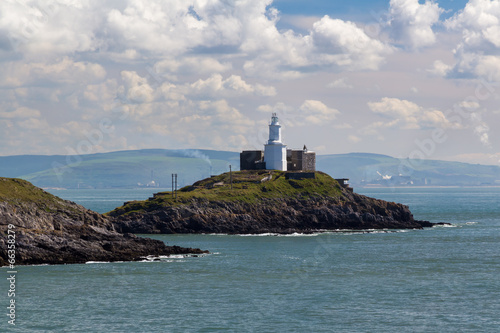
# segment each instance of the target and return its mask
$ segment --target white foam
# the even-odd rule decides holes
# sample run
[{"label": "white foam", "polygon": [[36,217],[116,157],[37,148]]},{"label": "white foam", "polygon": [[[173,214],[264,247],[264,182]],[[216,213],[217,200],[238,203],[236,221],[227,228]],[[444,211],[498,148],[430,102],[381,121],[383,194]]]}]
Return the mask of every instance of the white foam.
[{"label": "white foam", "polygon": [[[187,255],[177,254],[175,255],[165,256],[165,257],[171,259],[169,258],[173,259],[180,258],[185,258],[186,256]],[[160,259],[163,259],[164,257],[164,256],[160,256]]]},{"label": "white foam", "polygon": [[203,253],[205,254],[179,254],[156,256],[152,256],[152,255],[145,257],[140,261],[143,262],[160,262],[158,261],[165,262],[185,262],[182,260],[178,260],[193,257],[203,257],[207,255],[207,254]]},{"label": "white foam", "polygon": [[238,234],[235,236],[248,237],[260,237],[273,236],[277,236],[280,234],[274,233],[262,233],[260,234]]},{"label": "white foam", "polygon": [[451,224],[435,225],[434,228],[438,227],[447,228],[454,228],[459,227],[459,225],[453,224],[449,223]]},{"label": "white foam", "polygon": [[172,260],[174,259],[166,260],[168,259],[154,260],[145,259],[140,261],[141,262],[153,263],[156,262],[168,263],[179,262],[187,262],[184,260]]},{"label": "white foam", "polygon": [[310,237],[317,236],[325,232],[309,233],[300,233],[294,232],[296,233],[287,234],[275,233],[271,233],[251,234],[238,234],[235,236],[246,237],[265,237],[269,236],[280,237]]},{"label": "white foam", "polygon": [[87,264],[99,264],[108,263],[112,263],[109,261],[88,261],[84,263]]},{"label": "white foam", "polygon": [[280,236],[289,237],[314,237],[319,235],[322,233],[294,233],[290,234],[286,234]]},{"label": "white foam", "polygon": [[335,234],[347,235],[370,234],[400,233],[412,231],[414,229],[365,229],[361,230],[343,229],[336,229],[334,230],[319,230],[313,233],[297,233],[297,232],[289,234],[273,233],[249,234],[238,234],[235,236],[246,237],[265,237],[269,236],[282,237],[314,237],[322,235]]},{"label": "white foam", "polygon": [[471,222],[467,222],[464,224],[469,225],[473,225],[478,224],[478,222],[470,221]]}]

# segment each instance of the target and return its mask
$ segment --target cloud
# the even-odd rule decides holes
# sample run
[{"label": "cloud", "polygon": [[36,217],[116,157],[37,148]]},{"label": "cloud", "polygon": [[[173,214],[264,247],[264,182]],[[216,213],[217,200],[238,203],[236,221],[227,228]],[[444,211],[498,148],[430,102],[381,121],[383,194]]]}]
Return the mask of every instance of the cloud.
[{"label": "cloud", "polygon": [[353,135],[349,135],[348,138],[349,141],[353,143],[357,143],[363,140],[357,136]]},{"label": "cloud", "polygon": [[122,71],[121,74],[122,81],[124,82],[125,94],[128,101],[135,104],[146,103],[153,101],[155,92],[153,88],[149,84],[147,79],[138,75],[135,71]]},{"label": "cloud", "polygon": [[[417,98],[428,96],[426,87],[432,86],[432,76],[470,78],[489,76],[500,79],[500,33],[497,1],[472,1],[446,23],[447,31],[435,32],[442,11],[436,2],[394,0],[390,2],[389,24],[384,31],[370,32],[370,23],[361,18],[355,22],[328,16],[308,17],[288,16],[285,23],[275,6],[281,6],[281,2],[269,0],[170,0],[84,1],[0,0],[0,137],[10,151],[38,152],[53,151],[82,138],[83,132],[97,127],[101,119],[112,118],[115,132],[98,149],[156,146],[160,141],[167,147],[202,146],[206,148],[239,149],[244,142],[257,141],[259,148],[264,139],[250,136],[262,127],[265,132],[270,112],[278,112],[281,121],[288,126],[316,126],[319,130],[311,135],[311,140],[332,136],[332,129],[347,133],[358,120],[354,113],[341,114],[333,105],[358,110],[370,99],[372,110],[365,121],[371,124],[364,129],[375,133],[382,128],[410,128],[421,129],[450,126],[441,111],[419,106],[419,100],[381,99],[396,82],[401,82],[400,90]],[[479,118],[466,124],[482,140],[495,145],[493,125]],[[465,92],[444,84],[438,96],[429,96],[436,105],[446,105],[446,98]],[[435,41],[440,38],[457,44],[453,63],[441,44]],[[415,68],[401,65],[417,50],[422,56]],[[423,66],[432,67],[424,83],[414,72]],[[408,81],[387,80],[389,72],[408,76]],[[359,132],[347,140],[354,142],[362,136]],[[470,112],[480,114],[479,105]],[[370,148],[368,140],[362,143]]]},{"label": "cloud", "polygon": [[262,105],[257,108],[257,111],[269,113],[273,113],[273,112],[284,115],[294,111],[294,108],[291,107],[282,102],[277,102],[274,106],[268,105]]},{"label": "cloud", "polygon": [[452,68],[453,67],[446,64],[440,60],[435,60],[433,64],[433,68],[427,70],[427,72],[435,76],[444,77],[449,73]]},{"label": "cloud", "polygon": [[155,59],[154,70],[165,75],[222,73],[231,69],[234,62],[228,59],[221,61],[217,58],[224,54],[237,56],[246,74],[258,77],[286,78],[297,77],[306,72],[317,71],[327,68],[331,70],[351,70],[378,69],[385,56],[391,52],[391,47],[368,36],[352,22],[335,19],[325,16],[313,24],[310,33],[302,35],[290,30],[278,31],[279,12],[272,5],[272,0],[243,0],[235,2],[218,0],[209,1],[173,0],[167,2],[158,0],[139,0],[124,2],[109,2],[101,3],[96,1],[80,2],[74,1],[49,3],[35,0],[28,5],[13,1],[3,1],[0,5],[0,13],[9,13],[9,15],[0,15],[0,31],[5,30],[10,40],[16,42],[16,49],[27,59],[47,59],[76,54],[86,54],[113,60],[122,63],[134,63],[145,57]]},{"label": "cloud", "polygon": [[23,53],[25,57],[32,59],[48,59],[54,55],[62,55],[77,52],[93,51],[99,46],[95,34],[99,29],[103,17],[101,9],[104,6],[98,6],[93,2],[71,1],[32,1],[28,3],[24,1],[1,1],[0,6],[0,13],[8,13],[8,15],[0,15],[0,30],[6,31],[12,47],[15,51]]},{"label": "cloud", "polygon": [[498,1],[484,0],[471,0],[466,4],[465,8],[446,21],[445,26],[450,29],[457,30],[461,30],[463,34],[463,41],[467,46],[483,48],[488,44],[491,46],[500,47],[500,37],[498,34],[500,12],[500,4]]},{"label": "cloud", "polygon": [[256,31],[261,33],[249,45],[246,41],[242,45],[242,49],[253,55],[252,59],[246,61],[243,67],[247,75],[271,77],[275,79],[293,79],[301,77],[306,73],[313,72],[320,70],[337,71],[377,70],[384,61],[386,56],[392,52],[392,47],[366,35],[364,31],[352,22],[336,19],[332,19],[327,15],[314,23],[312,29],[308,35],[299,35],[290,30],[281,33],[276,30],[275,22],[255,26]]},{"label": "cloud", "polygon": [[205,80],[201,79],[190,85],[191,94],[197,96],[206,97],[236,95],[254,94],[260,96],[272,96],[276,95],[276,88],[269,86],[265,86],[260,84],[254,85],[249,84],[242,79],[241,76],[236,75],[232,75],[225,79],[219,74],[215,74]]},{"label": "cloud", "polygon": [[480,104],[477,102],[473,101],[463,101],[459,103],[458,102],[458,106],[462,108],[469,109],[467,110],[476,109],[480,107]]},{"label": "cloud", "polygon": [[42,115],[41,114],[39,110],[33,109],[26,107],[20,107],[12,111],[0,111],[0,118],[8,119],[29,118],[38,118]]},{"label": "cloud", "polygon": [[371,111],[388,119],[388,122],[379,122],[374,124],[369,128],[386,127],[398,127],[404,129],[446,128],[452,127],[452,125],[441,111],[432,109],[426,109],[410,101],[393,98],[384,97],[378,102],[369,102],[368,105]]},{"label": "cloud", "polygon": [[473,0],[468,2],[465,8],[450,18],[444,23],[447,28],[452,31],[457,31],[462,34],[462,38],[455,51],[455,57],[457,61],[453,69],[449,74],[450,77],[489,77],[495,80],[500,80],[500,2],[487,0]]},{"label": "cloud", "polygon": [[221,73],[229,71],[232,67],[231,62],[226,62],[222,63],[216,59],[204,56],[189,56],[181,58],[174,58],[161,60],[154,65],[154,73],[161,76],[166,75],[170,78],[172,74],[176,75],[180,74],[185,75],[193,75],[191,74],[205,75],[215,73]]},{"label": "cloud", "polygon": [[346,81],[346,78],[340,78],[328,84],[327,87],[332,88],[345,88],[350,89],[354,88],[350,83],[349,85]]},{"label": "cloud", "polygon": [[150,116],[142,117],[136,120],[140,130],[146,134],[160,134],[168,137],[182,144],[186,144],[195,147],[205,148],[217,146],[220,149],[232,149],[239,148],[247,143],[245,138],[245,134],[249,133],[254,126],[254,122],[240,112],[237,108],[233,107],[225,100],[207,101],[190,101],[182,104],[174,110],[165,110],[161,103],[154,106],[155,121],[153,124]]},{"label": "cloud", "polygon": [[384,60],[384,56],[392,52],[392,49],[378,40],[368,37],[363,30],[359,28],[352,22],[336,19],[332,19],[328,16],[324,16],[321,20],[314,23],[311,35],[315,49],[319,54],[315,55],[317,64],[329,65],[349,70],[377,69]]},{"label": "cloud", "polygon": [[315,100],[306,100],[300,107],[299,109],[306,121],[312,124],[324,124],[329,122],[335,119],[340,112],[336,109],[330,108],[323,103],[319,101]]},{"label": "cloud", "polygon": [[[480,141],[483,145],[488,147],[492,145],[489,139],[489,134],[490,128],[488,124],[484,122],[482,118],[482,114],[477,111],[470,114],[470,126],[472,127],[474,134],[478,137]],[[473,110],[476,107],[472,107]]]},{"label": "cloud", "polygon": [[99,64],[87,62],[76,62],[66,56],[60,60],[52,62],[35,62],[27,63],[20,61],[16,61],[4,63],[0,69],[0,86],[7,87],[18,87],[51,83],[65,84],[77,82],[95,82],[104,79],[106,75],[106,70]]},{"label": "cloud", "polygon": [[439,7],[438,3],[426,0],[424,4],[420,4],[418,0],[390,0],[390,16],[389,23],[391,36],[398,42],[412,49],[416,49],[432,45],[436,42],[436,36],[431,27],[438,23],[440,14],[443,13],[443,9]]},{"label": "cloud", "polygon": [[[289,126],[317,125],[330,125],[333,120],[341,113],[337,110],[329,107],[322,102],[317,100],[305,100],[298,108],[287,105],[283,102],[279,102],[274,105],[261,105],[256,109],[261,112],[271,113],[276,112],[280,118],[280,120],[284,125]],[[350,128],[348,124],[342,123],[344,124],[334,124],[340,129]]]}]

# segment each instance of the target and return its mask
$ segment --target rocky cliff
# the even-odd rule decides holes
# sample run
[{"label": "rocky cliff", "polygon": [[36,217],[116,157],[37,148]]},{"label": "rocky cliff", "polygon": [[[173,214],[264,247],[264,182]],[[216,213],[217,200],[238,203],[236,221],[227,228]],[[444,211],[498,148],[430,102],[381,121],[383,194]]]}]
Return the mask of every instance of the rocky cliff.
[{"label": "rocky cliff", "polygon": [[174,246],[167,246],[161,241],[143,238],[130,234],[123,235],[116,232],[114,227],[107,217],[84,208],[74,203],[60,199],[38,188],[23,180],[6,178],[0,178],[0,266],[7,265],[9,256],[8,249],[15,249],[15,265],[32,264],[50,264],[83,263],[89,261],[127,261],[138,260],[142,257],[150,255],[154,256],[175,254],[202,253],[200,249],[191,249]]},{"label": "rocky cliff", "polygon": [[315,179],[286,179],[286,173],[275,171],[245,171],[233,173],[233,188],[231,189],[229,173],[200,181],[179,191],[176,200],[171,192],[158,193],[147,201],[128,203],[107,214],[114,218],[115,227],[121,232],[150,233],[282,233],[307,232],[344,229],[358,230],[365,229],[401,229],[431,227],[433,223],[415,220],[408,207],[404,205],[371,198],[354,193],[342,187],[333,179],[324,173],[316,172]]}]

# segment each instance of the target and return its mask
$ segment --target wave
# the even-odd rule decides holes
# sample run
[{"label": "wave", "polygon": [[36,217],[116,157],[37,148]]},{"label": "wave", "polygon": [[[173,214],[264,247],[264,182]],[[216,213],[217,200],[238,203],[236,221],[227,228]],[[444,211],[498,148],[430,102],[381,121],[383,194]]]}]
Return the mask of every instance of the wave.
[{"label": "wave", "polygon": [[335,234],[349,235],[362,234],[373,234],[396,233],[401,233],[413,231],[413,229],[365,229],[361,230],[343,229],[338,229],[334,230],[318,230],[317,232],[307,233],[297,233],[297,232],[289,234],[273,233],[247,234],[237,234],[233,236],[246,237],[265,237],[269,236],[278,237],[314,237],[322,235]]},{"label": "wave", "polygon": [[269,236],[282,237],[312,237],[317,236],[325,232],[318,232],[316,233],[293,233],[289,234],[271,233],[250,234],[237,234],[234,236],[247,237],[265,237]]},{"label": "wave", "polygon": [[186,262],[186,260],[182,260],[166,259],[156,260],[144,259],[138,262],[145,262],[149,263],[158,262],[168,263],[179,262]]},{"label": "wave", "polygon": [[105,264],[114,263],[112,264],[121,263],[126,263],[126,261],[88,261],[84,263],[87,264]]},{"label": "wave", "polygon": [[446,224],[436,225],[432,228],[440,228],[438,227],[445,228],[452,228],[461,227],[460,225],[452,223],[448,223],[450,224]]},{"label": "wave", "polygon": [[154,256],[150,255],[150,256],[143,257],[143,261],[142,259],[141,262],[159,262],[157,261],[166,262],[183,262],[186,260],[178,260],[181,259],[199,257],[203,257],[209,255],[205,253],[203,254],[178,254],[168,255]]}]

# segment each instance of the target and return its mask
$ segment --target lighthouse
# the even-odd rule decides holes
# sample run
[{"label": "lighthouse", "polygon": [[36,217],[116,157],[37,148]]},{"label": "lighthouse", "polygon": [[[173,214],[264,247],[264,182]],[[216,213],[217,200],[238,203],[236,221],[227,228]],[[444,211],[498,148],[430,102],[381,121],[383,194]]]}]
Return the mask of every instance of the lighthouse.
[{"label": "lighthouse", "polygon": [[264,154],[264,158],[266,169],[275,170],[287,171],[287,152],[286,145],[282,143],[281,136],[281,127],[276,113],[273,113],[269,127],[269,139],[265,147]]},{"label": "lighthouse", "polygon": [[273,113],[269,127],[269,139],[265,145],[264,151],[260,150],[245,150],[240,153],[240,170],[269,170],[292,171],[304,173],[301,177],[306,175],[314,177],[314,173],[316,166],[316,153],[307,149],[305,145],[303,149],[287,149],[287,146],[282,142],[281,133],[281,127],[276,113]]}]

